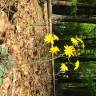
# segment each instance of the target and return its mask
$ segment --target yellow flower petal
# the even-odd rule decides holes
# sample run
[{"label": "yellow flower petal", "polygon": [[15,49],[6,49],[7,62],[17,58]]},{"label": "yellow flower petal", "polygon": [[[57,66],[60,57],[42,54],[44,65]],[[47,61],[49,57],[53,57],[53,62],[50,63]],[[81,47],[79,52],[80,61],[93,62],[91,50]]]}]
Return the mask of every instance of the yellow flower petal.
[{"label": "yellow flower petal", "polygon": [[48,43],[54,44],[54,40],[52,34],[47,34],[44,39],[45,42]]},{"label": "yellow flower petal", "polygon": [[74,70],[77,70],[79,68],[80,64],[79,60],[77,60],[75,64],[75,66]]},{"label": "yellow flower petal", "polygon": [[60,51],[58,47],[56,46],[52,46],[54,47],[51,47],[49,52],[53,53],[51,54],[56,54]]},{"label": "yellow flower petal", "polygon": [[64,75],[65,78],[69,78],[69,76],[68,75]]},{"label": "yellow flower petal", "polygon": [[80,38],[76,37],[77,40],[79,40],[77,41],[83,45],[81,45],[83,49],[85,46],[83,40]]},{"label": "yellow flower petal", "polygon": [[65,48],[64,51],[65,55],[69,57],[70,58],[72,56],[74,56],[75,48],[73,46],[69,46],[67,45],[63,47]]},{"label": "yellow flower petal", "polygon": [[55,39],[56,40],[59,40],[58,36],[57,36],[54,34],[47,34],[44,39],[45,42],[48,43],[54,44]]},{"label": "yellow flower petal", "polygon": [[65,71],[63,72],[68,71],[68,67],[65,65],[67,64],[61,63],[61,68],[60,66],[61,71]]},{"label": "yellow flower petal", "polygon": [[78,40],[75,38],[71,38],[71,41],[73,45],[78,46]]},{"label": "yellow flower petal", "polygon": [[53,36],[54,40],[59,40],[59,37],[54,34]]},{"label": "yellow flower petal", "polygon": [[82,39],[77,37],[76,38],[80,43],[84,43]]}]

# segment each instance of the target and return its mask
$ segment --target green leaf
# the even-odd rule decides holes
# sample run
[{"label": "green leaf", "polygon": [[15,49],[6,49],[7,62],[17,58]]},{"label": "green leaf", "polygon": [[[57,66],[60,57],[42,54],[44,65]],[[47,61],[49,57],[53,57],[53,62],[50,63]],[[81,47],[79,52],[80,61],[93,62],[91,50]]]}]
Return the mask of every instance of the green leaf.
[{"label": "green leaf", "polygon": [[2,48],[0,45],[0,53],[2,49]]},{"label": "green leaf", "polygon": [[[0,87],[3,83],[3,78],[0,78]],[[0,92],[0,96],[3,96],[1,94]]]},{"label": "green leaf", "polygon": [[1,55],[5,56],[6,55],[8,54],[8,48],[4,47],[1,49]]},{"label": "green leaf", "polygon": [[33,26],[33,22],[31,20],[28,22],[29,26]]},{"label": "green leaf", "polygon": [[14,63],[13,59],[11,55],[8,56],[8,61],[6,65],[7,69],[10,69],[11,68],[13,63]]},{"label": "green leaf", "polygon": [[14,63],[13,59],[11,55],[9,55],[8,58],[8,62],[10,65]]},{"label": "green leaf", "polygon": [[0,69],[4,74],[8,71],[5,65],[0,65]]},{"label": "green leaf", "polygon": [[5,73],[1,70],[3,69],[0,69],[0,76],[1,78],[4,74]]},{"label": "green leaf", "polygon": [[3,94],[4,93],[0,92],[0,96],[3,96]]}]

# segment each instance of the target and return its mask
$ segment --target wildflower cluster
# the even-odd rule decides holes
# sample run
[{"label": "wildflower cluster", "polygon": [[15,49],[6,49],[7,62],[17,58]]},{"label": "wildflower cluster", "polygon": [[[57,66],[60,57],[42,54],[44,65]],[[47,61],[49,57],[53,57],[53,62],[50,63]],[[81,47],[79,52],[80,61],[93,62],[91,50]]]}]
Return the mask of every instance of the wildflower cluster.
[{"label": "wildflower cluster", "polygon": [[[67,77],[68,79],[69,75],[70,72],[78,70],[80,66],[80,61],[77,59],[74,64],[74,62],[71,62],[70,58],[74,57],[72,56],[78,57],[80,54],[80,50],[84,48],[85,47],[84,44],[83,40],[80,38],[76,36],[74,39],[73,36],[70,40],[71,44],[70,42],[71,45],[64,45],[64,50],[63,55],[66,56],[67,60],[68,58],[68,62],[64,63],[62,61],[60,68],[60,72],[63,72],[64,73],[64,77]],[[53,34],[47,34],[44,39],[44,40],[46,43],[50,43],[51,45],[50,51],[49,52],[55,55],[57,55],[57,53],[61,50],[56,46],[54,46],[54,42],[55,40],[59,40],[59,37]]]},{"label": "wildflower cluster", "polygon": [[[75,71],[79,69],[80,66],[80,61],[79,60],[76,60],[76,62],[75,63],[71,62],[70,58],[72,58],[73,56],[78,57],[80,55],[80,50],[84,48],[84,43],[82,39],[78,37],[73,38],[73,37],[70,40],[71,41],[71,45],[66,45],[64,46],[64,54],[68,58],[68,62],[66,64],[63,64],[61,63],[61,67],[60,68],[61,69],[60,71],[62,71],[65,72],[65,75],[68,79],[69,73],[71,73],[73,70]],[[71,65],[71,68],[70,68]],[[68,73],[68,72],[70,72]],[[66,70],[67,69],[67,70]]]},{"label": "wildflower cluster", "polygon": [[59,37],[54,34],[47,34],[44,39],[45,42],[51,44],[51,47],[49,52],[50,52],[54,55],[55,55],[60,51],[58,47],[56,46],[54,46],[54,41],[59,40]]}]

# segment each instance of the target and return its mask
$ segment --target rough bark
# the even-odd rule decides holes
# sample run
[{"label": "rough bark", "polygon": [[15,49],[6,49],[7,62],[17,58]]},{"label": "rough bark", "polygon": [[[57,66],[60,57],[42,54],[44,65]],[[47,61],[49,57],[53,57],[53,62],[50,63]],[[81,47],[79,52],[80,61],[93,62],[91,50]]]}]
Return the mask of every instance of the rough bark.
[{"label": "rough bark", "polygon": [[[1,86],[0,91],[3,92],[4,96],[52,96],[52,76],[51,65],[49,61],[44,61],[44,59],[47,59],[49,55],[48,48],[48,46],[45,46],[43,38],[44,38],[44,36],[48,31],[48,26],[44,26],[47,25],[48,25],[48,18],[43,18],[44,16],[42,15],[44,15],[39,4],[38,4],[37,0],[9,0],[9,3],[6,4],[14,4],[16,3],[15,7],[17,8],[17,11],[14,15],[10,22],[11,22],[10,27],[5,33],[6,33],[6,36],[4,38],[4,43],[11,51],[14,61],[13,67],[7,75],[5,76],[3,85]],[[4,9],[4,11],[6,10],[6,13],[11,12],[12,10],[10,11],[6,9],[8,9],[7,5]],[[47,17],[47,6],[44,11],[45,14],[46,12],[46,17]],[[2,4],[3,6],[3,3]]]}]

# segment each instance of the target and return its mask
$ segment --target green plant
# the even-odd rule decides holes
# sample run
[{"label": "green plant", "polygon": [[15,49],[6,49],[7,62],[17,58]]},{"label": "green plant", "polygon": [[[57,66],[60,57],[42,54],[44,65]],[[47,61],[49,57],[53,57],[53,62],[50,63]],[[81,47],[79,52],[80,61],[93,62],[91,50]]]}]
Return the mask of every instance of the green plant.
[{"label": "green plant", "polygon": [[96,66],[96,62],[94,61],[90,61],[92,62],[82,62],[81,67],[81,73],[83,76],[84,81],[83,79],[83,81],[88,84],[88,88],[91,94],[91,96],[96,96],[96,84],[94,80],[95,80],[95,74],[96,70],[95,72]]},{"label": "green plant", "polygon": [[[65,63],[61,63],[60,71],[63,71],[64,73],[64,77],[67,77],[65,76],[70,77],[68,72],[71,71],[69,72],[74,72],[75,71],[79,68],[80,64],[79,60],[77,59],[74,65],[73,61],[72,63],[70,59],[71,58],[74,56],[78,57],[80,54],[80,49],[84,48],[84,43],[82,39],[77,37],[73,38],[72,36],[71,41],[71,45],[65,45],[64,47],[64,51],[65,52],[61,53],[63,57],[64,56],[68,58],[68,63],[67,61],[65,65]],[[55,54],[56,56],[59,51],[60,53],[60,48],[54,45],[54,41],[59,40],[59,36],[58,38],[55,34],[47,34],[45,37],[44,41],[47,43],[51,44],[51,47],[49,52],[53,53],[52,54],[52,58],[53,56],[55,59]],[[71,65],[72,68],[70,68]]]},{"label": "green plant", "polygon": [[3,83],[3,78],[8,71],[11,67],[13,63],[12,57],[8,52],[8,48],[4,46],[0,46],[0,87]]},{"label": "green plant", "polygon": [[41,6],[42,8],[44,4],[44,3],[46,0],[38,0],[38,2]]},{"label": "green plant", "polygon": [[0,96],[3,96],[2,92],[0,92]]},{"label": "green plant", "polygon": [[70,0],[71,2],[72,7],[72,11],[71,14],[76,16],[77,8],[77,6],[78,0]]}]

